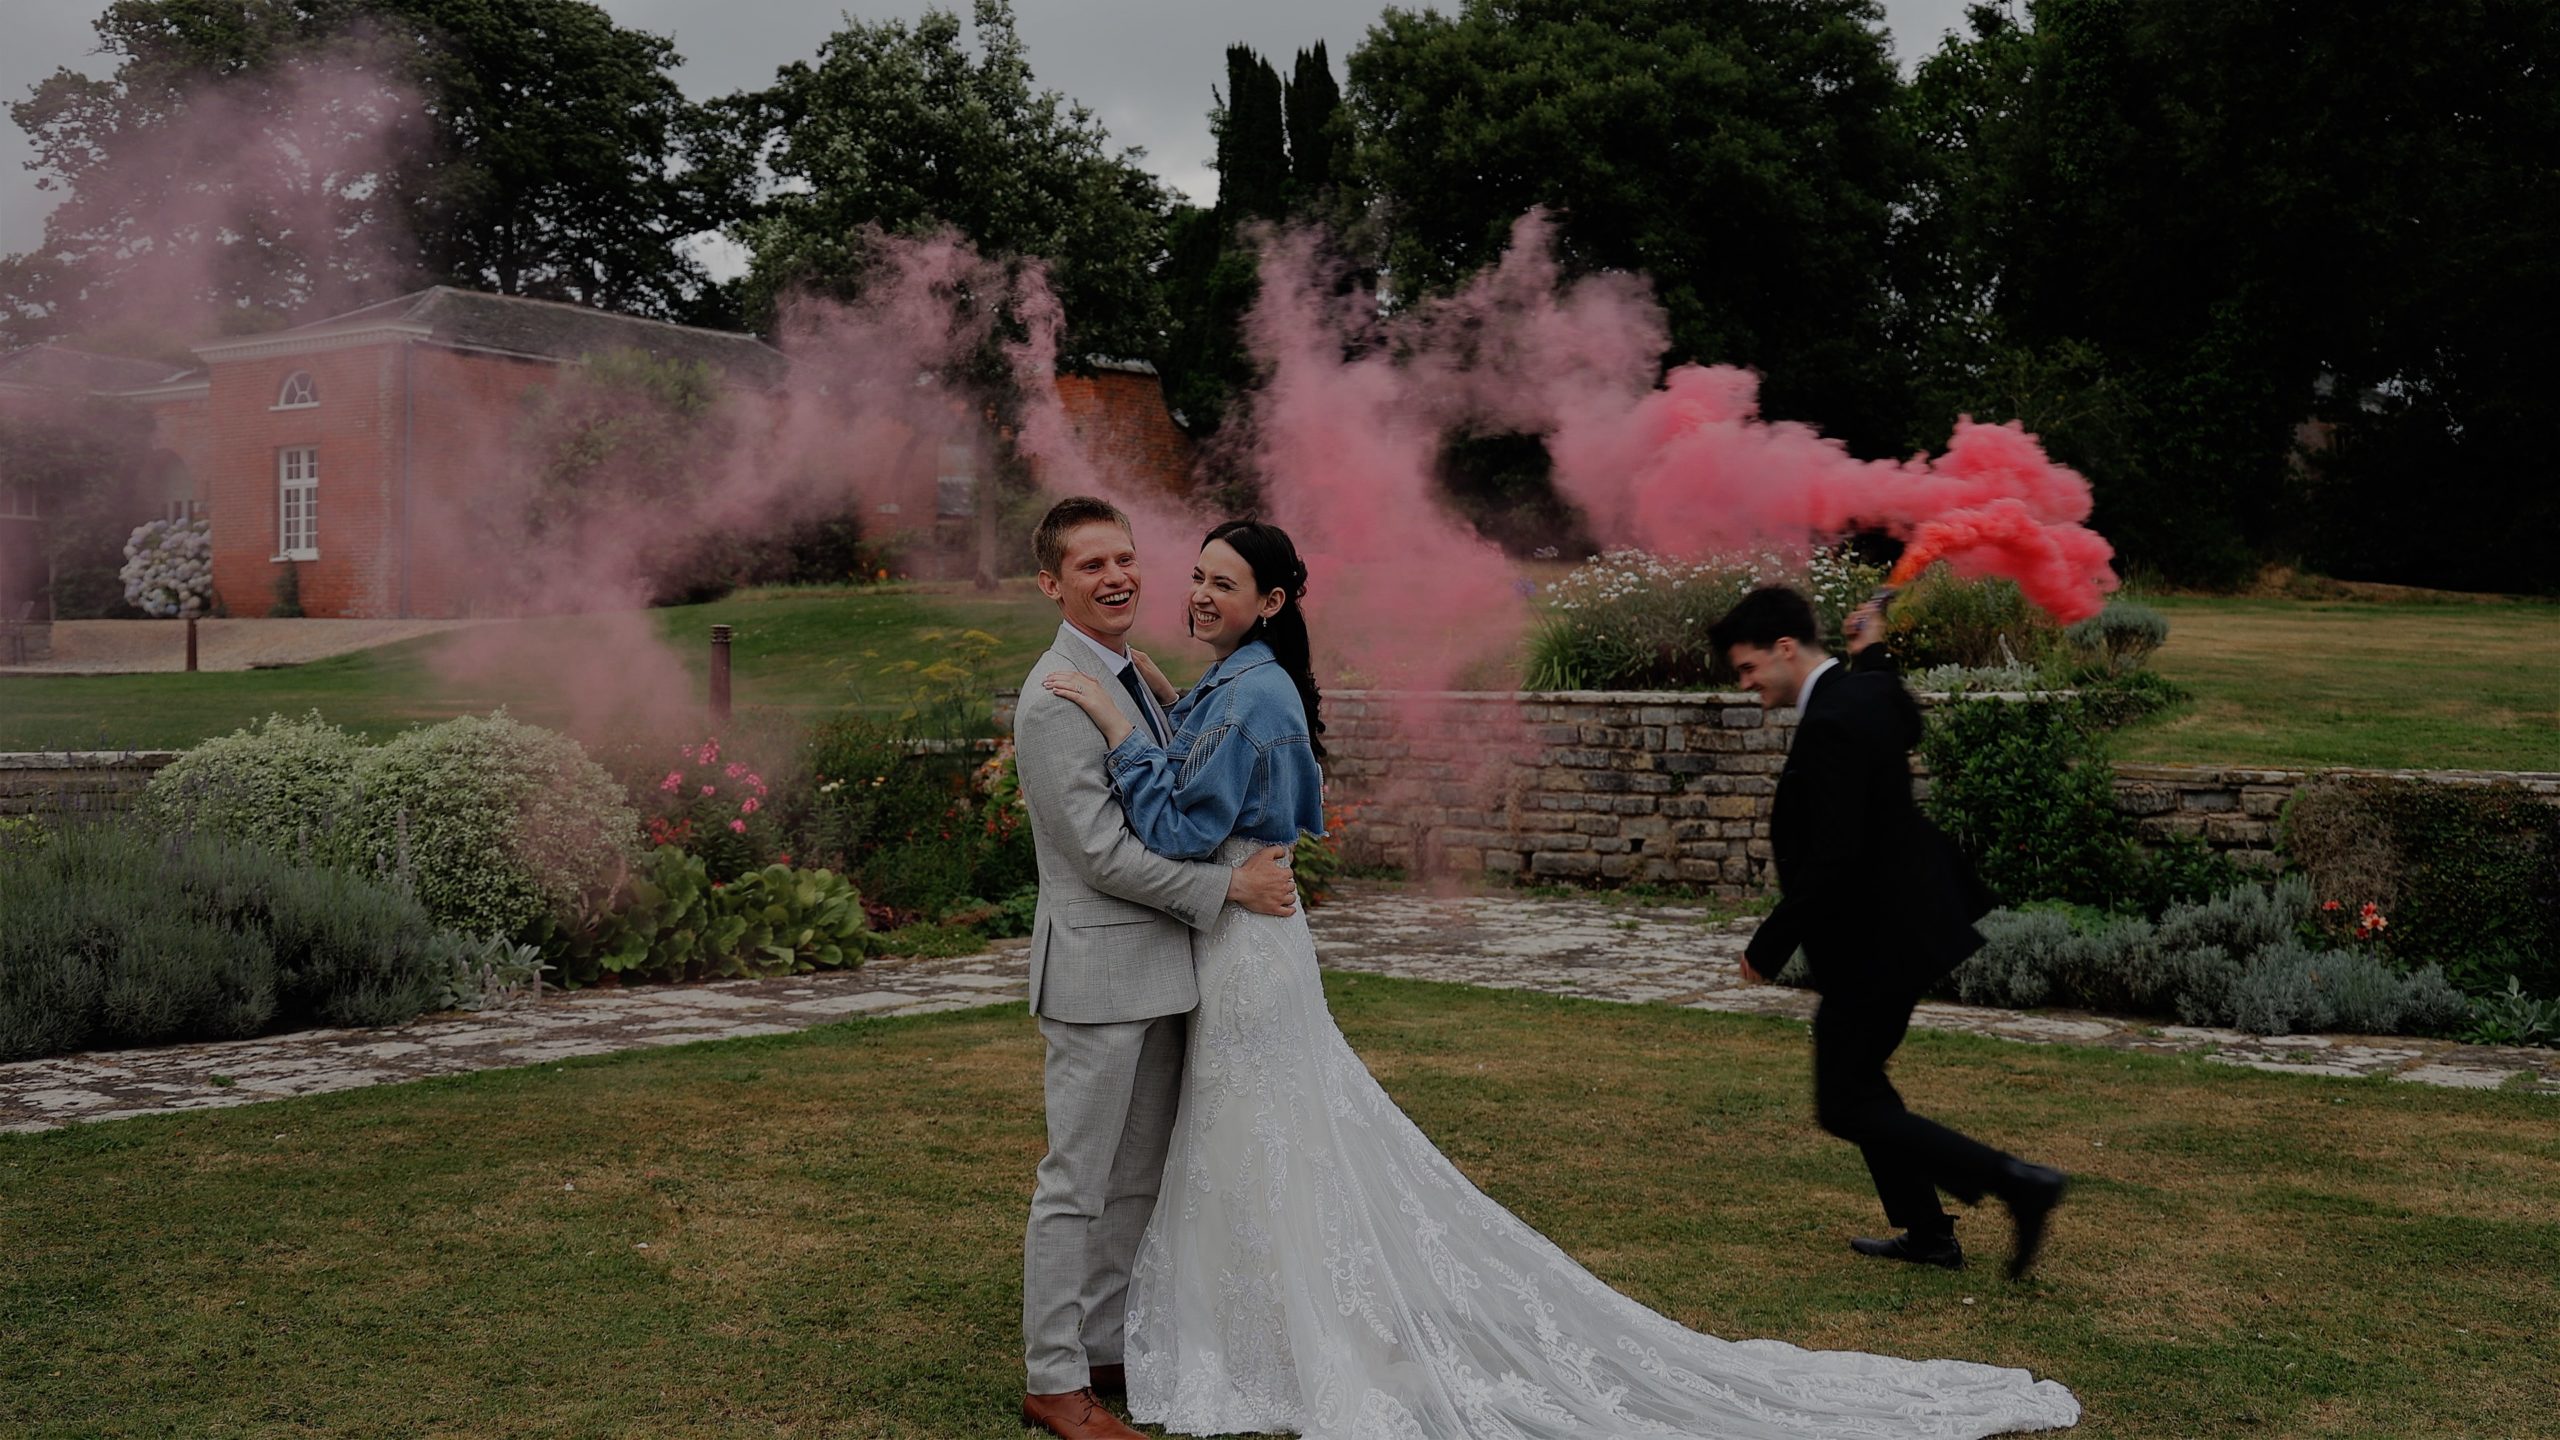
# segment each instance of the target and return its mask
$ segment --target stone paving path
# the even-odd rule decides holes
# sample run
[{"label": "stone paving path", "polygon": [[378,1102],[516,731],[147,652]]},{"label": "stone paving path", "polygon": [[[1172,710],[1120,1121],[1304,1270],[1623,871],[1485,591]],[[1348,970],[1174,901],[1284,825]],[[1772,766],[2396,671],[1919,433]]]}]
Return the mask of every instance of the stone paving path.
[{"label": "stone paving path", "polygon": [[[1015,940],[960,959],[878,961],[855,972],[709,984],[587,991],[479,1014],[437,1016],[386,1029],[310,1031],[246,1041],[98,1052],[0,1066],[0,1132],[45,1130],[70,1123],[233,1106],[420,1078],[697,1041],[785,1033],[853,1016],[922,1014],[1020,1000],[1025,973],[1025,943]],[[1439,899],[1395,886],[1352,886],[1311,917],[1327,968],[1625,1002],[1807,1017],[1814,999],[1802,991],[1739,984],[1734,965],[1753,922],[1719,922],[1694,909],[1497,894]],[[2379,1074],[2414,1083],[2471,1088],[2512,1087],[2560,1096],[2560,1052],[2394,1037],[2262,1036],[2083,1015],[1926,1004],[1914,1023],[2022,1041],[2205,1055],[2217,1061],[2272,1071],[2352,1077]]]}]

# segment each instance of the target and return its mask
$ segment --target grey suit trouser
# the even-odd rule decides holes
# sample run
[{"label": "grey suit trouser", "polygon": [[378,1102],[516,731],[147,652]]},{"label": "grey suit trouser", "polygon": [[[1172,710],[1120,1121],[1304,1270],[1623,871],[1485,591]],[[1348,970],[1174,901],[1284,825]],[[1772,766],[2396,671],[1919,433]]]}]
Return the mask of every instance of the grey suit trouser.
[{"label": "grey suit trouser", "polygon": [[1177,1014],[1126,1023],[1078,1024],[1040,1018],[1046,1048],[1045,1081],[1048,1153],[1039,1165],[1025,1239],[1024,1324],[1028,1394],[1056,1394],[1086,1387],[1090,1365],[1122,1361],[1129,1274],[1157,1197],[1179,1100],[1187,1016]]}]

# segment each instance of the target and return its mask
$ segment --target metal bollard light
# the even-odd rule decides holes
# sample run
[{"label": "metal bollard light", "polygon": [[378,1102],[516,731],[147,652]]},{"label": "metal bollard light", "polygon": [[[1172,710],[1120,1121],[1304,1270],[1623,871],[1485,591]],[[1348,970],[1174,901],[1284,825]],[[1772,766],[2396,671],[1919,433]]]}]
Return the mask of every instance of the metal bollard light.
[{"label": "metal bollard light", "polygon": [[185,618],[185,672],[190,673],[198,673],[198,616],[189,613]]},{"label": "metal bollard light", "polygon": [[709,681],[709,707],[714,725],[725,726],[731,716],[731,644],[734,629],[728,624],[714,624],[711,628],[711,647]]}]

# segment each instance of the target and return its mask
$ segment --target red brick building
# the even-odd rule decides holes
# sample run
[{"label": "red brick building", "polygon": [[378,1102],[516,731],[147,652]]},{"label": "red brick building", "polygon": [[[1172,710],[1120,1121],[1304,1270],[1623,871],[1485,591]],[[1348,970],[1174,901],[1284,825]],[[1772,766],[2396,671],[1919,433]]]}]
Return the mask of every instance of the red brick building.
[{"label": "red brick building", "polygon": [[[581,307],[438,287],[292,329],[199,345],[194,372],[41,346],[0,357],[0,388],[16,373],[25,384],[114,395],[145,408],[153,423],[153,492],[134,523],[163,514],[199,514],[211,520],[217,603],[231,615],[266,615],[289,563],[303,611],[314,617],[449,616],[487,609],[488,568],[504,559],[476,552],[450,518],[504,474],[530,397],[587,356],[623,350],[711,365],[732,383],[770,392],[785,382],[789,361],[759,338],[596,312]],[[1112,363],[1059,381],[1071,426],[1109,472],[1180,491],[1189,481],[1191,443],[1165,410],[1160,383],[1150,366]],[[863,500],[865,534],[914,533],[948,545],[971,527],[979,459],[970,446],[932,446]],[[0,476],[0,545],[32,545],[40,517],[14,515],[6,476]]]}]

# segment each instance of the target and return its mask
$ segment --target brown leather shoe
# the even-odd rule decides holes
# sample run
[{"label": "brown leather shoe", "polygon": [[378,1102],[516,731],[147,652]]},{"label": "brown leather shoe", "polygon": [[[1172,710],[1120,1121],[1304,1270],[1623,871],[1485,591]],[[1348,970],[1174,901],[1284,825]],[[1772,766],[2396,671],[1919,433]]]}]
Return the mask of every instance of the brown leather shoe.
[{"label": "brown leather shoe", "polygon": [[1089,1386],[1099,1395],[1107,1397],[1117,1396],[1125,1398],[1127,1391],[1125,1364],[1116,1362],[1091,1364]]},{"label": "brown leather shoe", "polygon": [[1063,1440],[1147,1440],[1106,1408],[1091,1387],[1082,1390],[1050,1395],[1025,1395],[1021,1415],[1026,1426],[1045,1430]]}]

